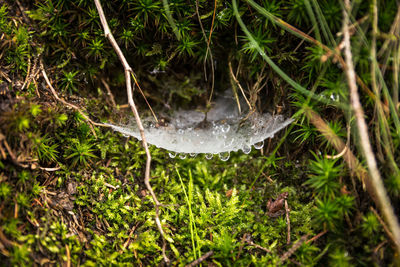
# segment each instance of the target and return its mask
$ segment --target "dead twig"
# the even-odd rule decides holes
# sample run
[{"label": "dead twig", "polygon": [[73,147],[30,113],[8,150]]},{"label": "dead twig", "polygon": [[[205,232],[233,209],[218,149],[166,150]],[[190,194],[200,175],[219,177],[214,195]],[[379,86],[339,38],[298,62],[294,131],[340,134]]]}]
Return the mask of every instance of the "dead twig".
[{"label": "dead twig", "polygon": [[250,245],[255,247],[268,253],[271,253],[271,250],[270,250],[255,243],[250,239],[252,237],[248,234],[245,234],[244,237],[244,242],[245,242]]},{"label": "dead twig", "polygon": [[44,62],[39,63],[41,64],[42,74],[46,82],[49,87],[51,92],[56,99],[57,100],[67,106],[78,111],[84,119],[88,122],[92,132],[93,133],[95,137],[97,137],[93,125],[98,126],[107,127],[111,127],[109,126],[101,123],[97,123],[93,121],[77,106],[73,104],[69,103],[63,99],[59,97],[57,93],[51,83],[44,68],[43,63]]},{"label": "dead twig", "polygon": [[379,171],[377,165],[368,134],[368,128],[364,118],[364,112],[360,101],[356,81],[356,76],[353,63],[351,48],[349,29],[349,12],[351,12],[351,7],[350,0],[345,0],[344,3],[345,8],[343,10],[343,24],[344,44],[345,42],[344,51],[346,64],[345,67],[345,73],[347,78],[350,94],[351,105],[355,116],[360,139],[360,144],[362,148],[362,152],[366,160],[371,178],[372,188],[375,193],[379,208],[380,208],[383,215],[389,226],[394,237],[397,253],[400,254],[400,227],[385,188]]},{"label": "dead twig", "polygon": [[103,9],[99,0],[94,0],[104,31],[105,36],[109,41],[120,60],[124,68],[128,101],[135,118],[137,124],[140,132],[143,147],[144,147],[147,158],[146,160],[145,177],[144,182],[148,191],[149,191],[151,195],[155,205],[156,214],[155,215],[155,221],[159,231],[162,237],[163,244],[162,248],[162,252],[164,261],[168,264],[170,261],[166,255],[165,251],[166,247],[166,241],[165,236],[159,217],[159,211],[160,203],[157,198],[150,184],[150,177],[151,155],[149,151],[148,146],[144,132],[144,129],[140,117],[133,99],[132,85],[131,80],[131,73],[136,85],[138,84],[131,68],[117,43],[111,32],[106,19]]},{"label": "dead twig", "polygon": [[[249,107],[250,110],[252,110],[252,107],[244,92],[244,91],[240,83],[234,74],[233,71],[231,61],[230,63],[230,60],[228,64],[231,76],[234,81],[236,85],[240,90],[246,102]],[[239,112],[240,110],[240,103],[239,105]]]},{"label": "dead twig", "polygon": [[293,245],[290,249],[281,256],[280,260],[280,264],[283,264],[290,256],[294,254],[294,253],[306,240],[308,236],[309,235],[304,235],[297,241]]},{"label": "dead twig", "polygon": [[328,230],[325,230],[321,232],[316,235],[305,242],[307,244],[308,244],[315,241],[328,232]]},{"label": "dead twig", "polygon": [[12,161],[14,164],[23,168],[28,168],[29,166],[25,164],[23,164],[17,160],[17,158],[12,150],[9,145],[7,141],[4,138],[3,143],[7,151],[10,156]]},{"label": "dead twig", "polygon": [[289,245],[291,242],[291,233],[290,218],[289,216],[290,210],[288,206],[287,200],[285,198],[285,210],[286,214],[287,228],[287,244]]},{"label": "dead twig", "polygon": [[116,107],[116,103],[113,95],[109,86],[105,80],[103,79],[105,78],[101,78],[101,81],[103,85],[106,89],[107,93],[107,95],[109,98],[113,107]]},{"label": "dead twig", "polygon": [[371,206],[370,209],[375,215],[381,224],[385,232],[394,245],[396,244],[395,240],[392,233],[390,231],[388,227],[376,210]]},{"label": "dead twig", "polygon": [[196,260],[185,266],[188,267],[193,267],[198,265],[202,262],[208,258],[213,255],[214,252],[212,250],[206,253]]},{"label": "dead twig", "polygon": [[20,10],[22,16],[25,22],[29,24],[30,22],[30,20],[28,18],[25,13],[25,9],[21,4],[19,1],[20,0],[15,0],[15,4],[16,2]]},{"label": "dead twig", "polygon": [[[214,61],[212,52],[210,48],[210,43],[212,31],[211,30],[209,40],[206,42],[207,46],[206,54],[203,62],[204,74],[206,82],[207,80],[206,61],[207,61],[208,57],[208,52],[210,55],[211,75],[212,82],[211,85],[211,90],[210,95],[208,100],[210,104],[211,102],[214,88],[215,80]],[[205,40],[207,40],[207,38],[201,19],[199,12],[199,0],[196,0],[196,12],[200,27],[201,28],[204,39]]]},{"label": "dead twig", "polygon": [[[128,237],[127,241],[123,244],[123,249],[126,249],[128,246],[130,242],[132,236],[135,231],[139,225],[139,221],[131,230]],[[122,249],[121,252],[119,253],[122,253]]]}]

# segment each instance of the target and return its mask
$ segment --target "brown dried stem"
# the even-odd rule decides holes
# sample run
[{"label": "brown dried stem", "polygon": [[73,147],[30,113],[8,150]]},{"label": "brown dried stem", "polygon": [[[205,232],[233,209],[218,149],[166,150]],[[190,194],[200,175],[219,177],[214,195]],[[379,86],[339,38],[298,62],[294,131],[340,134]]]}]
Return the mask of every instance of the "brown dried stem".
[{"label": "brown dried stem", "polygon": [[133,113],[140,132],[141,137],[143,146],[147,157],[146,162],[145,177],[144,182],[148,191],[149,191],[155,204],[155,208],[156,212],[155,217],[155,221],[159,231],[162,237],[163,242],[162,251],[164,261],[168,264],[170,261],[166,255],[165,251],[166,247],[166,241],[159,217],[159,209],[160,203],[157,198],[150,184],[150,177],[151,155],[149,151],[148,146],[144,132],[143,124],[142,123],[140,117],[133,99],[132,91],[131,74],[136,81],[134,74],[131,68],[117,43],[111,32],[109,27],[103,10],[101,4],[99,0],[94,0],[104,31],[105,36],[109,41],[120,60],[123,66],[125,74],[126,85],[128,100],[130,106]]},{"label": "brown dried stem", "polygon": [[187,265],[185,266],[188,267],[193,267],[198,265],[205,260],[214,254],[214,253],[212,250],[208,252],[203,255],[199,258]]},{"label": "brown dried stem", "polygon": [[290,210],[288,206],[287,200],[285,200],[285,210],[286,214],[287,228],[287,244],[290,244],[291,242],[291,233],[290,218],[289,216]]},{"label": "brown dried stem", "polygon": [[395,239],[397,253],[400,254],[400,227],[396,216],[392,207],[381,177],[380,173],[378,169],[376,160],[373,152],[368,133],[368,128],[364,118],[365,116],[360,100],[357,88],[356,79],[352,56],[349,29],[349,13],[351,10],[350,0],[344,0],[345,6],[343,13],[343,19],[344,51],[346,66],[345,71],[350,92],[351,105],[355,116],[360,139],[360,143],[364,157],[368,166],[372,188],[375,193],[378,205]]},{"label": "brown dried stem", "polygon": [[93,121],[77,106],[73,104],[69,103],[63,99],[59,97],[57,93],[51,83],[45,70],[42,62],[39,64],[41,65],[42,73],[43,76],[46,82],[46,83],[50,89],[51,92],[56,99],[58,101],[69,107],[78,111],[85,120],[89,122],[89,125],[93,134],[97,137],[97,136],[94,130],[93,125],[105,127],[109,127],[110,126],[101,123],[97,123]]}]

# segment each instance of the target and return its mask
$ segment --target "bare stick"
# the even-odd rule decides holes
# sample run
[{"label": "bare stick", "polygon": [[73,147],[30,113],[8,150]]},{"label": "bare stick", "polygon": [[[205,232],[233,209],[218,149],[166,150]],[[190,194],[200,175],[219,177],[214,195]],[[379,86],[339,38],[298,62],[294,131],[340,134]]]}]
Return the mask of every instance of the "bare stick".
[{"label": "bare stick", "polygon": [[315,241],[328,232],[329,231],[325,230],[321,232],[316,235],[305,242],[307,244],[308,244]]},{"label": "bare stick", "polygon": [[381,224],[385,232],[389,238],[393,243],[394,244],[396,244],[395,240],[392,234],[388,228],[388,227],[384,221],[382,219],[376,210],[371,206],[370,209],[375,215],[376,216],[378,220]]},{"label": "bare stick", "polygon": [[89,125],[94,136],[97,136],[92,125],[92,124],[98,126],[107,127],[111,127],[109,126],[101,123],[97,123],[91,120],[79,107],[72,104],[59,97],[57,93],[51,83],[44,68],[43,64],[41,61],[42,74],[53,95],[56,99],[57,100],[67,106],[78,111],[85,120],[89,122]]},{"label": "bare stick", "polygon": [[159,217],[159,208],[160,204],[150,184],[150,177],[151,155],[149,151],[147,143],[144,132],[144,129],[135,104],[133,98],[132,93],[131,72],[135,80],[135,77],[131,68],[122,52],[112,34],[109,27],[103,10],[101,4],[99,0],[94,0],[104,31],[105,37],[109,40],[121,62],[123,66],[125,74],[127,94],[129,104],[133,113],[140,132],[143,147],[144,147],[147,158],[146,162],[145,177],[144,182],[148,191],[149,191],[152,197],[155,204],[155,208],[156,212],[155,217],[155,221],[159,231],[162,237],[163,244],[162,248],[162,252],[164,261],[168,264],[170,261],[166,255],[165,251],[166,247],[166,242],[165,237]]},{"label": "bare stick", "polygon": [[250,110],[252,110],[252,107],[244,92],[244,91],[240,83],[237,79],[233,72],[232,66],[230,61],[229,60],[228,67],[229,65],[230,72],[232,79],[233,79],[240,90],[246,102],[249,107]]},{"label": "bare stick", "polygon": [[356,76],[353,63],[352,56],[349,29],[349,17],[348,13],[351,9],[350,0],[344,0],[345,6],[343,13],[343,24],[344,44],[345,42],[344,50],[346,65],[345,71],[346,73],[350,94],[351,105],[354,112],[357,124],[362,150],[367,163],[374,191],[379,205],[378,205],[394,236],[397,253],[400,253],[400,227],[391,205],[390,200],[386,192],[375,158],[369,138],[367,125],[364,118],[364,112],[360,102],[356,81]]},{"label": "bare stick", "polygon": [[285,200],[285,209],[286,213],[287,229],[287,244],[290,244],[291,242],[291,231],[290,220],[289,213],[290,211],[288,205],[287,200]]},{"label": "bare stick", "polygon": [[281,256],[280,260],[280,264],[283,264],[289,257],[295,253],[295,252],[306,240],[308,235],[303,235],[299,240],[294,243],[290,249]]},{"label": "bare stick", "polygon": [[213,255],[214,252],[212,250],[206,253],[196,260],[185,266],[188,267],[193,267],[198,265],[202,262],[209,257]]},{"label": "bare stick", "polygon": [[270,250],[255,243],[251,240],[251,235],[249,234],[244,234],[243,239],[242,237],[242,242],[245,242],[250,245],[255,247],[256,248],[260,249],[268,253],[272,253],[271,252]]},{"label": "bare stick", "polygon": [[[211,32],[210,33],[210,37],[208,41],[206,41],[207,46],[206,55],[204,59],[203,64],[205,78],[207,81],[206,62],[208,57],[208,53],[210,54],[211,74],[212,82],[211,86],[211,90],[208,102],[211,103],[211,101],[213,93],[215,80],[214,65],[214,61],[212,52],[210,48]],[[198,18],[199,24],[201,28],[203,35],[204,39],[207,40],[207,39],[203,25],[201,19],[199,12],[199,0],[196,0],[196,13]]]},{"label": "bare stick", "polygon": [[109,86],[104,79],[105,78],[101,78],[101,81],[104,86],[105,87],[107,91],[107,95],[109,96],[111,103],[113,107],[116,107],[116,103],[113,95]]}]

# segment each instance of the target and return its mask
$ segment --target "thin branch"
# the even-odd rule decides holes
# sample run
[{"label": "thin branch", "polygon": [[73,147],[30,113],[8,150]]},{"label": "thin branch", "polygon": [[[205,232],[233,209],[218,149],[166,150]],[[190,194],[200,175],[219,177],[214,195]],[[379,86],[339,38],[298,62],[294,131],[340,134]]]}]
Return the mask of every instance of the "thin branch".
[{"label": "thin branch", "polygon": [[110,87],[104,79],[105,78],[101,78],[101,81],[105,88],[106,88],[107,92],[107,96],[109,96],[111,103],[114,108],[117,106],[113,95],[111,91]]},{"label": "thin branch", "polygon": [[288,206],[287,200],[285,198],[285,210],[286,214],[287,228],[287,244],[289,245],[291,242],[291,233],[290,218],[289,216],[290,210]]},{"label": "thin branch", "polygon": [[305,242],[307,244],[308,244],[315,241],[328,232],[329,231],[325,230],[321,232],[316,235]]},{"label": "thin branch", "polygon": [[250,111],[251,110],[253,109],[249,101],[246,96],[242,87],[240,83],[237,79],[233,72],[232,65],[230,61],[229,62],[228,64],[230,72],[232,79],[233,79],[240,90],[246,102],[249,107]]},{"label": "thin branch", "polygon": [[133,99],[132,91],[131,72],[136,83],[137,83],[136,79],[131,68],[112,34],[109,27],[103,10],[101,4],[99,0],[94,0],[104,31],[105,37],[109,40],[121,62],[123,66],[125,74],[127,94],[129,104],[133,113],[140,132],[141,137],[143,146],[147,157],[146,162],[145,177],[144,182],[148,191],[149,191],[155,204],[155,208],[156,212],[155,217],[155,221],[159,231],[162,237],[163,244],[162,248],[162,252],[164,261],[168,264],[170,261],[166,255],[165,251],[166,247],[166,241],[164,233],[159,217],[159,209],[160,203],[157,198],[150,184],[150,176],[151,156],[146,139],[143,126],[140,117]]},{"label": "thin branch", "polygon": [[351,9],[350,0],[344,0],[345,6],[343,13],[343,30],[345,46],[344,45],[344,50],[346,65],[345,71],[346,73],[350,93],[351,105],[354,112],[357,124],[362,150],[367,163],[371,179],[372,187],[374,191],[379,205],[378,205],[394,236],[397,253],[400,253],[400,227],[397,218],[391,205],[390,200],[387,194],[379,171],[377,165],[368,134],[368,128],[364,118],[365,116],[360,100],[357,88],[356,79],[352,56],[349,29],[349,13]]},{"label": "thin branch", "polygon": [[294,254],[297,250],[306,240],[308,236],[309,235],[303,235],[299,240],[294,243],[290,249],[281,256],[280,260],[280,264],[283,264],[290,256]]},{"label": "thin branch", "polygon": [[255,247],[268,253],[271,253],[271,250],[270,250],[255,243],[251,240],[251,238],[250,234],[245,234],[244,237],[243,241],[250,245]]},{"label": "thin branch", "polygon": [[208,252],[203,255],[199,258],[187,265],[184,267],[193,267],[198,265],[205,260],[214,254],[214,253],[212,250]]},{"label": "thin branch", "polygon": [[203,64],[204,70],[205,79],[207,80],[206,63],[208,56],[208,52],[210,55],[211,75],[212,82],[211,87],[211,92],[208,100],[210,104],[211,102],[211,101],[213,93],[215,81],[215,78],[214,61],[212,52],[210,48],[211,33],[213,32],[210,32],[210,37],[209,41],[207,41],[207,37],[202,23],[199,11],[199,0],[196,0],[196,12],[201,30],[202,30],[203,37],[206,41],[207,47],[206,53]]},{"label": "thin branch", "polygon": [[57,93],[51,83],[49,79],[45,70],[42,62],[40,62],[41,68],[42,70],[42,74],[49,88],[56,100],[73,109],[77,110],[85,120],[89,122],[89,125],[93,134],[97,137],[97,136],[94,130],[93,125],[105,127],[111,127],[109,126],[101,123],[97,123],[93,121],[77,106],[73,104],[69,103],[63,99],[59,97]]},{"label": "thin branch", "polygon": [[378,220],[381,224],[385,232],[389,238],[393,243],[395,245],[396,243],[394,238],[393,235],[388,228],[388,227],[376,210],[371,206],[370,209],[374,214],[377,218]]}]

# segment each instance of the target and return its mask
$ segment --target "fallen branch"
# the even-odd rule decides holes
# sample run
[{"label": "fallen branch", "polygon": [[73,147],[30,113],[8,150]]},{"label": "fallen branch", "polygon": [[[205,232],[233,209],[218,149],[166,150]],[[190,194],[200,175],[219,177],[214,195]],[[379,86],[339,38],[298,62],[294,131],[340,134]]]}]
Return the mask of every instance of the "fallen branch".
[{"label": "fallen branch", "polygon": [[101,4],[99,0],[94,0],[97,10],[99,14],[100,20],[103,27],[105,36],[109,41],[120,60],[123,66],[125,74],[126,85],[128,100],[130,106],[133,113],[141,135],[142,143],[147,157],[146,162],[145,177],[144,182],[147,188],[150,193],[155,204],[155,208],[156,212],[155,217],[155,221],[159,231],[162,237],[163,244],[162,248],[162,252],[164,261],[168,264],[170,261],[166,255],[165,251],[166,247],[166,241],[159,217],[159,211],[160,203],[157,198],[150,184],[150,177],[151,155],[149,151],[148,146],[144,132],[143,124],[142,123],[140,117],[133,99],[132,91],[131,74],[137,84],[136,79],[132,70],[121,50],[111,32],[109,27],[103,10]]}]

